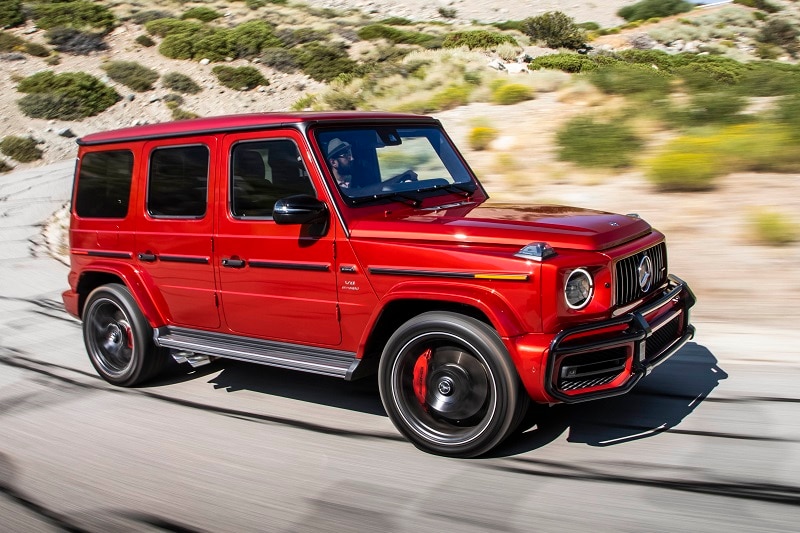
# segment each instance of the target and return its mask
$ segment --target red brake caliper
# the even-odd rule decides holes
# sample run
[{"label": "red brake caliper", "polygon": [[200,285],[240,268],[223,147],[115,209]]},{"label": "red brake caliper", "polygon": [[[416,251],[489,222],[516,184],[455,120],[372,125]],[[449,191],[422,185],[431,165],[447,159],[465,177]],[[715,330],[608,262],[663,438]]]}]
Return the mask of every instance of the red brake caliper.
[{"label": "red brake caliper", "polygon": [[424,406],[426,405],[427,388],[427,379],[429,364],[429,362],[432,356],[432,350],[429,348],[422,353],[418,358],[413,369],[413,386],[415,395],[420,404]]}]

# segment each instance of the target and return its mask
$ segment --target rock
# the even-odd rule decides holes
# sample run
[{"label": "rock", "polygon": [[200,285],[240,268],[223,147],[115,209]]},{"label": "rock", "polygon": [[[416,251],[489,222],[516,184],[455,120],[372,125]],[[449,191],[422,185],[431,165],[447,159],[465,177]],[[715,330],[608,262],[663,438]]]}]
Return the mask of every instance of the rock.
[{"label": "rock", "polygon": [[133,101],[135,98],[135,94],[131,93],[129,94],[127,94],[125,98],[128,101]]},{"label": "rock", "polygon": [[206,58],[204,58],[199,61],[199,63],[202,65],[208,65],[210,62],[210,60]]},{"label": "rock", "polygon": [[72,138],[76,137],[75,133],[69,128],[64,128],[59,130],[58,130],[57,134],[62,137],[68,138]]}]

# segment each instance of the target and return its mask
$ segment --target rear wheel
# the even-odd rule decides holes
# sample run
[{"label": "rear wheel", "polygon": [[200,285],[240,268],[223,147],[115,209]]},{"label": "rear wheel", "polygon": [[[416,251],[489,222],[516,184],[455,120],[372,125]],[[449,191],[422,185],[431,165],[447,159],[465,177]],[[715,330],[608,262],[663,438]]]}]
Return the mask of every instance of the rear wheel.
[{"label": "rear wheel", "polygon": [[83,313],[83,331],[85,346],[91,362],[101,377],[113,384],[123,386],[132,386],[137,385],[153,377],[162,367],[167,358],[164,350],[157,348],[153,340],[153,331],[142,314],[135,300],[126,287],[120,284],[109,284],[97,288],[89,295]]},{"label": "rear wheel", "polygon": [[450,312],[430,312],[417,316],[401,326],[388,341],[380,361],[379,378],[381,397],[387,413],[397,428],[419,448],[436,454],[459,457],[477,456],[495,447],[513,430],[527,404],[518,376],[505,347],[494,329],[479,320]]}]

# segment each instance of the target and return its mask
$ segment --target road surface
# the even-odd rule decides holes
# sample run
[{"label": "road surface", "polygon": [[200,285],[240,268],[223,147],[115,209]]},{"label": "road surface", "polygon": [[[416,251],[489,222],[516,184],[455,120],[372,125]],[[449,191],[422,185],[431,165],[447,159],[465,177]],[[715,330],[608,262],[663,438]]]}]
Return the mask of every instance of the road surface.
[{"label": "road surface", "polygon": [[235,362],[219,362],[194,372],[178,367],[150,386],[127,390],[108,385],[95,374],[84,351],[79,323],[64,313],[59,296],[66,286],[67,266],[42,253],[40,224],[68,198],[72,162],[0,176],[0,531],[137,531],[404,532],[721,531],[764,532],[798,531],[800,512],[800,335],[785,328],[754,331],[736,324],[698,323],[698,337],[644,380],[630,395],[592,403],[541,410],[530,430],[510,440],[489,457],[470,460],[447,459],[422,453],[400,437],[382,410],[374,382],[355,383]]}]

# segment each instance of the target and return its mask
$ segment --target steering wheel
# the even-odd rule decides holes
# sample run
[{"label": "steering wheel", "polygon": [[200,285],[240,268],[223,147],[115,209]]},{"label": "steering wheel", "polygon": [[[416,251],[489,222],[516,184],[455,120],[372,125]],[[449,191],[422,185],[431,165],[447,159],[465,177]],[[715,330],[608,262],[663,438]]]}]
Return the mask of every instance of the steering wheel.
[{"label": "steering wheel", "polygon": [[409,169],[404,172],[393,177],[383,182],[383,185],[392,184],[396,184],[410,182],[418,181],[418,175],[414,171]]}]

